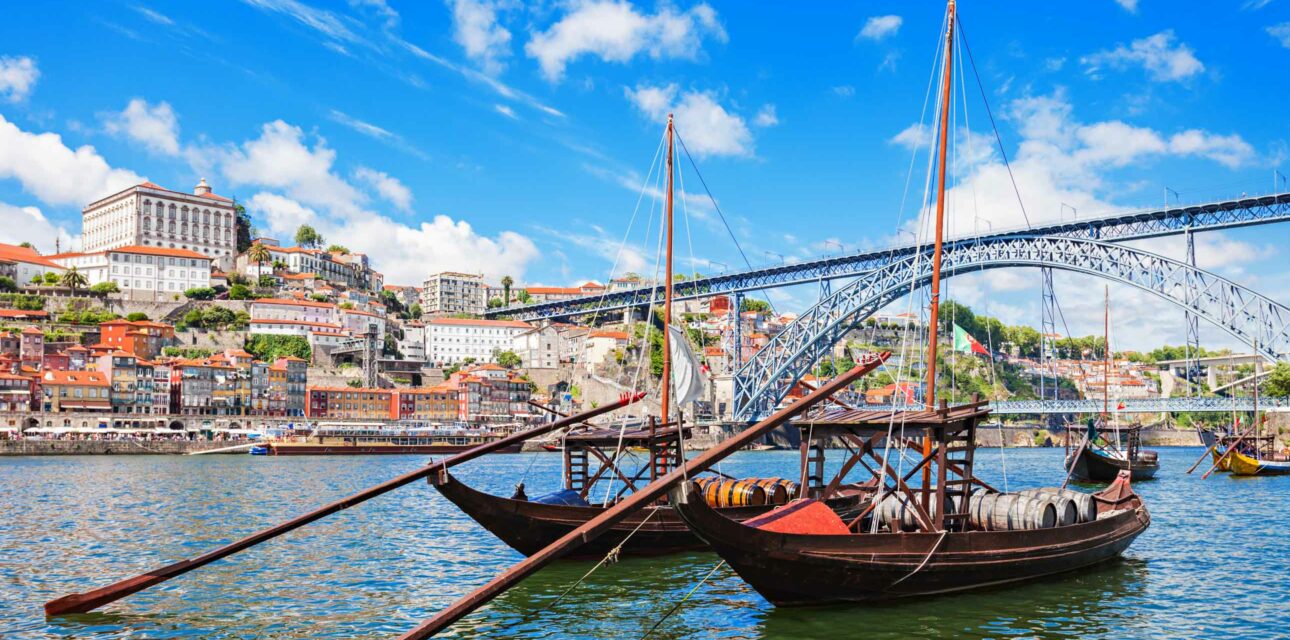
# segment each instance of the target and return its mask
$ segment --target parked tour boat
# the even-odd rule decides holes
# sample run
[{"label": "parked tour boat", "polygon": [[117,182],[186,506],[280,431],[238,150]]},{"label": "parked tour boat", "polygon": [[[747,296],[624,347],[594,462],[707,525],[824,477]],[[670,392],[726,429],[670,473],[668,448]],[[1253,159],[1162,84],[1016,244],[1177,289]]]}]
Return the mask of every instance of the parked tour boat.
[{"label": "parked tour boat", "polygon": [[[472,429],[421,428],[415,427],[402,428],[374,424],[361,426],[321,425],[310,435],[288,440],[265,442],[266,455],[365,455],[388,454],[424,454],[437,455],[457,453],[499,439],[503,435],[494,432]],[[500,454],[520,452],[522,443],[515,443],[499,450]]]}]

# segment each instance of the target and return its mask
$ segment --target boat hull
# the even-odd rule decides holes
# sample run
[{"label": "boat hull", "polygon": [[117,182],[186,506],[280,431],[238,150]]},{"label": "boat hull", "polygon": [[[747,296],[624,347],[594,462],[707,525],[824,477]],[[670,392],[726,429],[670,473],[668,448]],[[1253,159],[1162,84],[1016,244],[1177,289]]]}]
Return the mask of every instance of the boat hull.
[{"label": "boat hull", "polygon": [[[546,504],[500,497],[479,491],[461,482],[449,474],[446,479],[433,483],[438,491],[486,529],[514,549],[526,555],[534,554],[605,511],[603,507]],[[630,515],[593,540],[588,541],[567,556],[571,558],[600,558],[622,543],[621,553],[628,555],[649,556],[707,549],[707,545],[695,535],[670,506],[651,506]],[[768,512],[774,506],[725,507],[717,510],[724,517],[742,521]],[[847,504],[855,505],[856,499],[838,501],[841,509]]]},{"label": "boat hull", "polygon": [[1231,451],[1226,460],[1227,468],[1236,476],[1249,476],[1290,475],[1290,462],[1282,461],[1259,460],[1237,451]]},{"label": "boat hull", "polygon": [[[454,445],[446,444],[412,445],[378,445],[322,444],[300,443],[267,443],[268,455],[289,455],[293,456],[308,455],[405,455],[410,454],[433,455],[456,454],[467,450],[479,444]],[[516,453],[520,451],[522,444],[518,443],[496,451],[498,453]]]},{"label": "boat hull", "polygon": [[1151,519],[1141,503],[1092,522],[1039,530],[950,533],[896,533],[829,535],[791,534],[761,530],[723,517],[700,500],[687,500],[679,489],[671,495],[679,516],[761,595],[777,606],[815,605],[840,602],[872,602],[954,592],[1024,581],[1076,570],[1117,558],[1147,527]]},{"label": "boat hull", "polygon": [[[1066,464],[1071,473],[1072,477],[1078,480],[1096,482],[1113,482],[1121,471],[1130,471],[1132,481],[1146,480],[1154,478],[1159,469],[1159,464],[1155,462],[1144,462],[1140,460],[1121,460],[1104,455],[1085,447],[1074,461],[1067,459]],[[1070,470],[1073,463],[1074,469]]]}]

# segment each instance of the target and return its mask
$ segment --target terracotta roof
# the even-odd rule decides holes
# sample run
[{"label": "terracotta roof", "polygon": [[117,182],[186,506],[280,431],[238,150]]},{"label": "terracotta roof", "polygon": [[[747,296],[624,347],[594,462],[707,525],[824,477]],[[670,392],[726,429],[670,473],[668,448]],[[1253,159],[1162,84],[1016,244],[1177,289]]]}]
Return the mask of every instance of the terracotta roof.
[{"label": "terracotta roof", "polygon": [[341,313],[345,313],[362,315],[380,318],[381,316],[378,314],[371,312],[354,309],[346,309],[343,308],[339,309]]},{"label": "terracotta roof", "polygon": [[43,377],[44,385],[73,385],[107,386],[109,383],[106,372],[74,371],[46,371]]},{"label": "terracotta roof", "polygon": [[458,318],[435,318],[430,320],[427,324],[493,327],[532,328],[531,324],[522,321],[504,320],[490,320]]},{"label": "terracotta roof", "polygon": [[600,330],[591,332],[588,337],[593,338],[609,338],[617,340],[626,340],[630,337],[625,331],[618,331]]},{"label": "terracotta roof", "polygon": [[42,334],[43,336],[43,331],[33,326],[28,326],[23,329],[21,333],[26,334]]},{"label": "terracotta roof", "polygon": [[150,255],[157,255],[175,257],[192,258],[210,260],[209,256],[191,250],[135,245],[131,245],[105,250],[109,252]]},{"label": "terracotta roof", "polygon": [[198,194],[198,197],[203,197],[220,201],[227,202],[231,202],[232,200],[228,198],[212,193],[206,193],[202,194]]},{"label": "terracotta roof", "polygon": [[60,269],[65,268],[53,262],[46,257],[41,255],[33,249],[16,245],[0,244],[0,259],[31,264],[35,264]]},{"label": "terracotta roof", "polygon": [[395,389],[372,388],[354,387],[338,387],[308,386],[307,391],[312,392],[316,391],[333,392],[351,392],[374,393],[382,393],[386,394],[393,393]]}]

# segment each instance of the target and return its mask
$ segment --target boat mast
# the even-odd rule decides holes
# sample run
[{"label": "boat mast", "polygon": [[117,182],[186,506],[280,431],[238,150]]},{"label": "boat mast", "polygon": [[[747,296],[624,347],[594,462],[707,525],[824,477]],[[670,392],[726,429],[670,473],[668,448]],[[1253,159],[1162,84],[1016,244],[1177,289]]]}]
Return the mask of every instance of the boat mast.
[{"label": "boat mast", "polygon": [[666,238],[665,278],[664,282],[665,292],[664,311],[662,321],[663,332],[662,337],[662,355],[663,361],[662,372],[661,407],[662,422],[665,426],[670,418],[671,381],[670,332],[669,325],[672,314],[673,290],[672,292],[673,276],[673,141],[674,131],[672,114],[669,113],[666,132],[667,142],[666,167],[667,174],[666,181],[665,212]]},{"label": "boat mast", "polygon": [[[947,137],[951,96],[954,27],[955,19],[955,0],[948,0],[944,77],[939,140],[938,175],[938,185],[931,283],[929,329],[925,399],[928,410],[935,410],[935,395],[939,300],[943,242]],[[931,440],[924,438],[924,455],[930,455]]]}]

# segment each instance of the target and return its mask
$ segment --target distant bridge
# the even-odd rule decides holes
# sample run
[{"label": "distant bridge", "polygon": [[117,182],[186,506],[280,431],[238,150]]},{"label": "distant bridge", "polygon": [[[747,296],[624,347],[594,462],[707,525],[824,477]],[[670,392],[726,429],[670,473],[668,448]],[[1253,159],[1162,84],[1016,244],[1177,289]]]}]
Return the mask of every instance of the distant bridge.
[{"label": "distant bridge", "polygon": [[[1114,242],[1290,221],[1290,192],[1119,214],[1105,217],[1006,230],[952,239],[946,242],[946,250],[983,241],[1025,237],[1063,237],[1104,242]],[[675,283],[673,287],[675,299],[693,299],[853,277],[912,256],[920,245],[903,244],[881,249],[718,275]],[[507,317],[527,321],[566,318],[628,308],[644,308],[663,299],[663,287],[659,285],[604,294],[485,311],[486,318]]]},{"label": "distant bridge", "polygon": [[[1234,397],[1153,398],[1113,401],[1110,405],[1111,413],[1118,414],[1201,412],[1249,412],[1254,410],[1254,403],[1251,396]],[[991,403],[992,412],[997,415],[1038,414],[1097,414],[1103,410],[1103,402],[1097,399],[1079,400],[1051,400],[1023,400],[1003,401]],[[1260,398],[1258,409],[1277,412],[1290,410],[1290,398]],[[1123,403],[1124,409],[1115,409]]]}]

